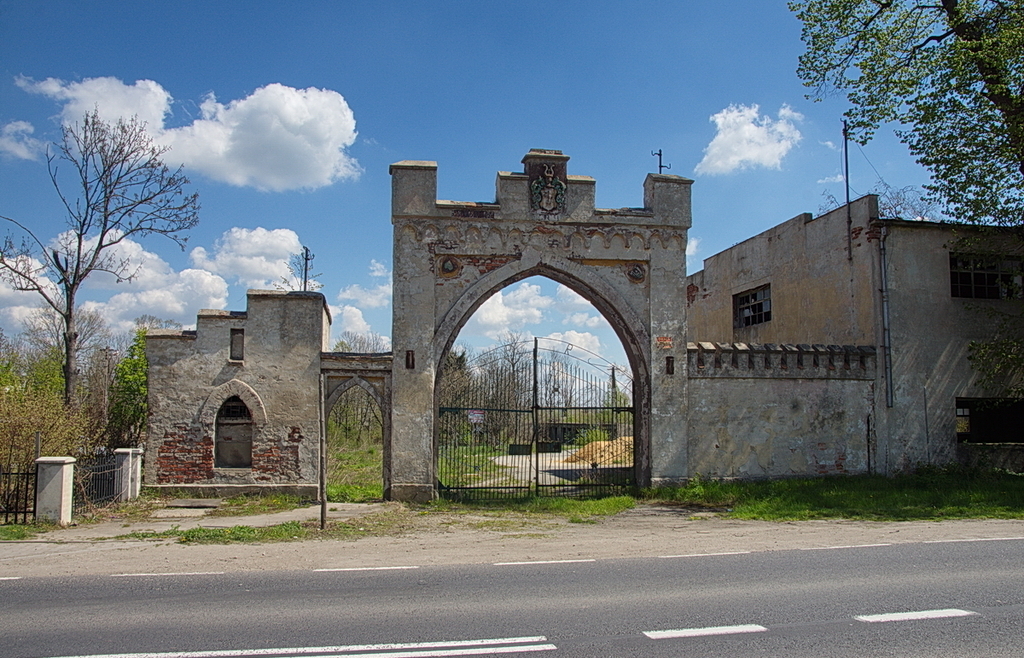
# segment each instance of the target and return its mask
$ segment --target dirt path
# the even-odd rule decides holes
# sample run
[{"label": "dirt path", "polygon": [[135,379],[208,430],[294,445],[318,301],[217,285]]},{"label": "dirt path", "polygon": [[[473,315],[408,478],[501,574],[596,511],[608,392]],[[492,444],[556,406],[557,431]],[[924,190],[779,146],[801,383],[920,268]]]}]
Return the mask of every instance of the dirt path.
[{"label": "dirt path", "polygon": [[[402,535],[349,540],[313,541],[262,544],[184,545],[169,541],[132,541],[89,538],[86,532],[69,529],[45,534],[35,541],[0,542],[0,577],[21,577],[163,573],[381,567],[577,559],[607,559],[751,551],[755,552],[872,544],[981,539],[1024,538],[1024,520],[981,520],[885,523],[842,521],[818,521],[775,523],[696,517],[691,510],[646,505],[594,523],[572,523],[559,519],[524,517],[515,515],[487,516],[422,514],[392,505],[390,511],[402,515]],[[317,519],[318,507],[266,516],[260,522],[274,523],[300,516]],[[382,510],[379,506],[346,506],[331,515],[355,519]],[[202,525],[254,524],[256,517],[206,519]],[[156,524],[151,520],[126,529],[123,525],[107,528],[108,536]],[[101,536],[100,528],[92,527],[93,536]]]}]

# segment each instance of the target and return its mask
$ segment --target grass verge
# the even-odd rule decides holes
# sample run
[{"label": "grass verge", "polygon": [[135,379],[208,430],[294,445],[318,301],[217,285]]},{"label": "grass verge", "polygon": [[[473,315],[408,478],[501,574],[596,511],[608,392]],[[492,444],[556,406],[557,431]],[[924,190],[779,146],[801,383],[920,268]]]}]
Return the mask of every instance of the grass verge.
[{"label": "grass verge", "polygon": [[9,541],[26,540],[34,538],[37,534],[48,531],[52,526],[35,523],[33,524],[0,525],[0,541]]},{"label": "grass verge", "polygon": [[850,519],[884,521],[933,520],[979,518],[1024,519],[1024,475],[1004,472],[955,468],[923,468],[914,473],[890,477],[862,475],[821,478],[759,481],[720,481],[695,478],[686,486],[657,488],[641,493],[646,501],[715,508],[730,518],[781,521],[820,519]]},{"label": "grass verge", "polygon": [[208,517],[245,516],[278,512],[291,510],[302,506],[314,504],[309,501],[305,501],[297,496],[278,493],[269,493],[265,494],[245,495],[224,499],[217,508],[210,511],[207,515]]},{"label": "grass verge", "polygon": [[410,513],[402,507],[364,516],[354,520],[329,522],[326,529],[321,530],[317,521],[301,522],[293,521],[266,527],[257,527],[238,525],[228,528],[192,528],[184,530],[176,527],[162,532],[135,532],[122,535],[117,538],[143,540],[176,539],[179,543],[192,544],[270,543],[309,540],[350,540],[374,536],[396,536],[408,532],[414,525]]},{"label": "grass verge", "polygon": [[563,518],[574,523],[591,523],[596,521],[596,517],[613,515],[635,506],[636,500],[631,496],[622,495],[599,498],[574,498],[533,496],[515,499],[489,500],[458,502],[443,500],[434,501],[422,508],[424,513],[436,513],[490,515],[517,513],[524,518],[531,517]]}]

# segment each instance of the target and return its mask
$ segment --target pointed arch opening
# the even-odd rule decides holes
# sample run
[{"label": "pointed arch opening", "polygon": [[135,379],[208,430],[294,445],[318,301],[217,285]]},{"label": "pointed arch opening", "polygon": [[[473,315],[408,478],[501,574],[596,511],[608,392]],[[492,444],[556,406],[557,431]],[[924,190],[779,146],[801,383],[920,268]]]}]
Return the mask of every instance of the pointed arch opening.
[{"label": "pointed arch opening", "polygon": [[544,493],[577,495],[612,490],[645,482],[649,474],[649,423],[641,410],[649,408],[648,337],[642,333],[645,323],[632,316],[630,307],[599,279],[588,280],[587,274],[540,263],[514,271],[514,266],[477,281],[439,322],[435,349],[440,349],[435,387],[435,457],[439,493],[444,496]]},{"label": "pointed arch opening", "polygon": [[379,499],[383,496],[384,462],[388,421],[384,412],[386,408],[380,393],[372,384],[361,377],[357,376],[348,379],[334,390],[326,402],[327,494],[329,502],[360,502]]},{"label": "pointed arch opening", "polygon": [[239,396],[235,395],[225,400],[216,413],[215,444],[215,468],[251,468],[254,427],[252,414],[246,404]]}]

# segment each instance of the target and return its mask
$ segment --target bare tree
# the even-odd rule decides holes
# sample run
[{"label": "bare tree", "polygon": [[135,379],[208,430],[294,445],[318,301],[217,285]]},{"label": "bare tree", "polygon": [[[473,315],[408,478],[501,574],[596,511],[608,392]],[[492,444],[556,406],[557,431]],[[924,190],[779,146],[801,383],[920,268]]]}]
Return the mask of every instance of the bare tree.
[{"label": "bare tree", "polygon": [[362,353],[386,353],[389,348],[388,341],[382,336],[375,332],[359,333],[351,331],[346,331],[341,334],[339,339],[334,346],[334,351],[339,352]]},{"label": "bare tree", "polygon": [[[24,336],[27,343],[36,349],[49,349],[62,347],[63,343],[64,320],[53,307],[43,306],[29,316],[25,323]],[[76,324],[79,335],[77,345],[78,356],[106,346],[111,336],[105,321],[99,313],[93,310],[78,308],[76,312]]]},{"label": "bare tree", "polygon": [[[73,403],[78,373],[77,353],[81,333],[78,323],[77,295],[86,278],[94,272],[108,272],[119,282],[130,281],[138,272],[140,265],[118,253],[117,246],[124,241],[152,234],[164,235],[184,248],[184,232],[198,224],[198,194],[185,192],[189,182],[180,168],[172,171],[161,161],[168,148],[155,145],[138,118],[107,123],[94,110],[73,125],[65,126],[55,153],[48,154],[48,169],[53,184],[65,208],[67,229],[47,244],[23,222],[0,216],[21,231],[21,242],[9,234],[0,247],[0,278],[18,290],[36,292],[62,319],[63,362],[65,403]],[[58,177],[61,162],[70,165],[72,185],[64,187]]]}]

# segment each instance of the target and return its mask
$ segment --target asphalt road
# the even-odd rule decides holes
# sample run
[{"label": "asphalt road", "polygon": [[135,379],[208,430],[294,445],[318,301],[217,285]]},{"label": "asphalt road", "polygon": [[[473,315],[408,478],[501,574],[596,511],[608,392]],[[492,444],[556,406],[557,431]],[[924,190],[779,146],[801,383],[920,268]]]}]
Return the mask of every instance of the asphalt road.
[{"label": "asphalt road", "polygon": [[550,562],[443,565],[394,564],[391,568],[174,574],[116,573],[104,576],[40,577],[0,580],[0,655],[22,658],[199,651],[179,658],[254,656],[385,656],[392,658],[477,655],[612,656],[1024,656],[1024,538],[998,540],[966,540],[788,550]]}]

